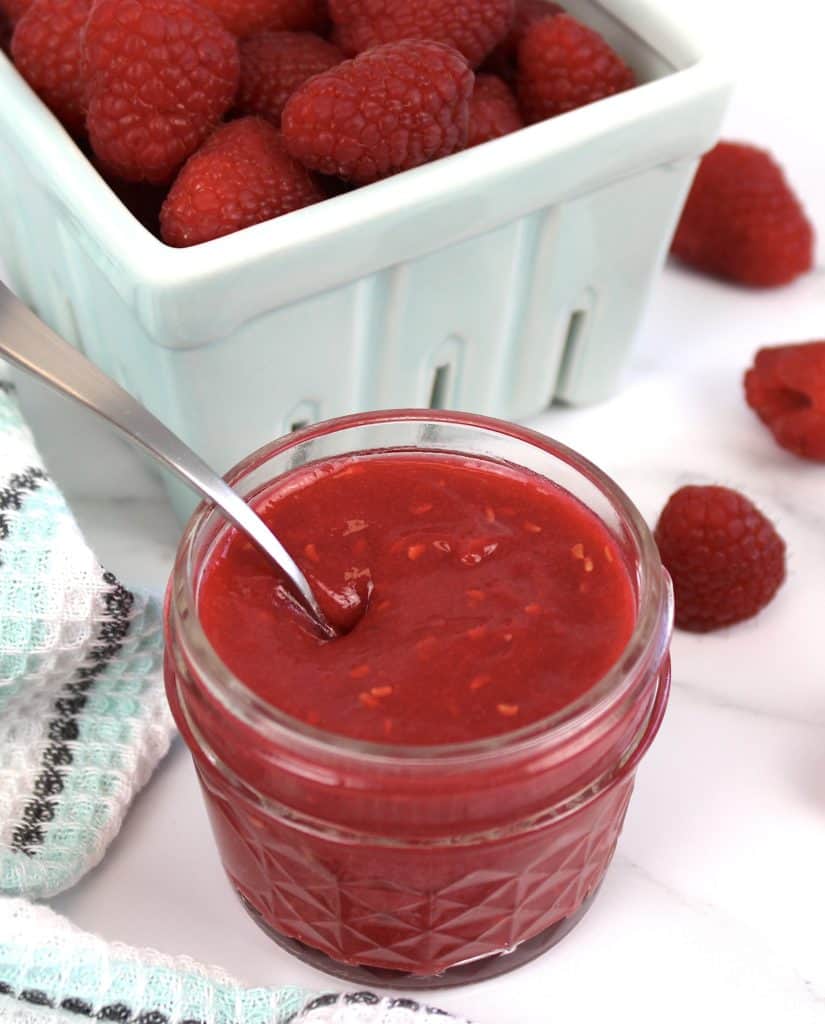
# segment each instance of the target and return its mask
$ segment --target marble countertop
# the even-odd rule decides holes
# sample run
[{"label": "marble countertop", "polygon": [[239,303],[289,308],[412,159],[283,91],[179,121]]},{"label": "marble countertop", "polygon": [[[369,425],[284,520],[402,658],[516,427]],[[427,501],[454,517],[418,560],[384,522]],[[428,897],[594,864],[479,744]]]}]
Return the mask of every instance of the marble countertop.
[{"label": "marble countertop", "polygon": [[[652,524],[671,490],[686,482],[716,482],[742,489],[776,522],[789,547],[789,578],[774,602],[757,620],[708,637],[677,633],[673,646],[674,688],[665,724],[642,766],[617,855],[593,910],[557,949],[507,977],[463,989],[432,993],[431,1002],[486,1024],[581,1024],[609,1020],[646,1022],[746,1021],[750,1024],[805,1024],[825,1021],[825,656],[821,642],[825,613],[825,467],[803,463],[779,449],[742,401],[741,375],[760,344],[825,337],[825,271],[820,268],[795,285],[777,291],[753,292],[715,283],[670,265],[658,283],[620,396],[587,410],[554,409],[531,424],[584,452],[621,483]],[[79,925],[114,939],[216,963],[251,984],[299,983],[315,988],[344,987],[280,952],[243,914],[224,880],[187,753],[179,741],[135,805],[103,864],[53,905]],[[158,482],[140,459],[81,412],[32,383],[21,382],[22,399],[44,455],[102,560],[130,585],[162,588],[180,531]],[[815,67],[825,19],[812,0],[787,0],[784,5],[733,0],[724,5],[695,0],[715,20],[720,39],[736,40],[740,87],[724,135],[761,142],[779,153],[821,233],[825,236],[825,163],[821,139],[810,142],[811,125],[822,123],[818,90],[806,86],[807,68]],[[746,10],[749,26],[746,40],[740,37]]]}]

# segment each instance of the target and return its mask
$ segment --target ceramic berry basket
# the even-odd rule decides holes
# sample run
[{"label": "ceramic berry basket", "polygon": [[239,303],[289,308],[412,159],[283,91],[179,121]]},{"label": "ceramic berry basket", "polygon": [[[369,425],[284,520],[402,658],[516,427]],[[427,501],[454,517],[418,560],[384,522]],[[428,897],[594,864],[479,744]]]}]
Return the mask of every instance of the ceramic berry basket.
[{"label": "ceramic berry basket", "polygon": [[[634,68],[641,86],[479,147],[197,247],[177,251],[159,242],[128,211],[0,53],[0,254],[19,293],[48,322],[90,355],[221,471],[248,452],[301,424],[373,408],[421,406],[456,408],[515,420],[536,414],[555,399],[578,404],[600,400],[614,390],[655,274],[659,269],[699,156],[715,142],[729,92],[728,76],[668,11],[667,0],[567,0],[568,11],[603,34]],[[172,491],[181,514],[191,511],[190,496]]]}]

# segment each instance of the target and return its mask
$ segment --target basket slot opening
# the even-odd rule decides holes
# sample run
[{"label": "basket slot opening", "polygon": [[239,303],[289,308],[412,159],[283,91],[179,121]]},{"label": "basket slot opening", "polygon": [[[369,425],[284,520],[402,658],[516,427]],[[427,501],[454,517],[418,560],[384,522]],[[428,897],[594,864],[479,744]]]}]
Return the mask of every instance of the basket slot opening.
[{"label": "basket slot opening", "polygon": [[449,399],[451,388],[453,372],[453,367],[449,362],[436,366],[433,376],[432,384],[430,394],[429,407],[433,409],[441,409],[446,408]]},{"label": "basket slot opening", "polygon": [[289,410],[282,421],[284,433],[293,432],[300,430],[318,421],[321,417],[320,405],[316,400],[308,399],[298,403]]},{"label": "basket slot opening", "polygon": [[584,309],[577,309],[572,311],[567,324],[559,366],[550,400],[550,405],[566,380],[571,369],[578,345],[583,336],[589,311]]}]

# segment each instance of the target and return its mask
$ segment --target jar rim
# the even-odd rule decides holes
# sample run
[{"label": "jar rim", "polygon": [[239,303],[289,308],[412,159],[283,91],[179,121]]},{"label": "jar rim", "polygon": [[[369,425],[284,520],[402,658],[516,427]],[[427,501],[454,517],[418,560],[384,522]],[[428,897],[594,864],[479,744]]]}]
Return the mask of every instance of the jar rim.
[{"label": "jar rim", "polygon": [[643,664],[658,664],[666,656],[672,624],[672,591],[652,534],[630,498],[610,477],[579,453],[548,436],[507,421],[470,413],[425,409],[400,409],[361,413],[325,420],[274,440],[254,451],[224,475],[231,486],[279,454],[321,437],[353,428],[398,422],[456,425],[482,429],[532,446],[562,460],[597,487],[620,517],[638,551],[639,601],[635,626],[624,648],[610,669],[580,697],[552,714],[502,734],[449,744],[415,745],[388,744],[354,738],[312,726],[265,701],[231,671],[208,640],[197,613],[195,548],[201,533],[218,513],[213,503],[204,499],[190,517],[180,541],[170,581],[166,614],[180,624],[177,635],[198,678],[212,696],[231,713],[275,741],[287,739],[326,757],[336,754],[404,766],[414,763],[477,762],[509,752],[520,753],[551,736],[561,740],[601,717],[625,695]]}]

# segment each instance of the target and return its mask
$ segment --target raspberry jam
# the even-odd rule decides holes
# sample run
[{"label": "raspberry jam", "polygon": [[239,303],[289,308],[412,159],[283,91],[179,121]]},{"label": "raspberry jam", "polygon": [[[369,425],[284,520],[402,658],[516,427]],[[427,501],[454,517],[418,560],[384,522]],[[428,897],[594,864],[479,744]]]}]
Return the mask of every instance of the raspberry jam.
[{"label": "raspberry jam", "polygon": [[594,514],[545,478],[492,461],[445,454],[387,453],[344,457],[290,473],[256,501],[259,513],[296,559],[335,617],[352,630],[334,642],[320,639],[285,592],[281,576],[237,530],[217,545],[200,585],[197,610],[206,635],[224,663],[262,699],[294,717],[325,730],[365,740],[409,744],[447,744],[489,737],[549,716],[583,695],[617,660],[634,628],[635,608],[629,573],[617,544]]},{"label": "raspberry jam", "polygon": [[330,643],[317,637],[264,558],[209,510],[197,512],[182,542],[167,601],[167,687],[173,711],[194,758],[227,875],[249,912],[274,939],[315,965],[359,982],[437,986],[493,976],[528,960],[559,939],[587,909],[610,861],[631,793],[635,768],[658,729],[668,690],[671,604],[668,583],[648,531],[623,494],[596,469],[552,441],[511,425],[454,413],[377,413],[326,423],[261,450],[230,474],[299,562],[346,633]]}]

